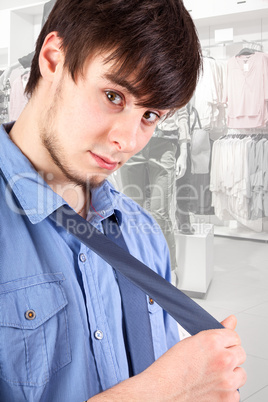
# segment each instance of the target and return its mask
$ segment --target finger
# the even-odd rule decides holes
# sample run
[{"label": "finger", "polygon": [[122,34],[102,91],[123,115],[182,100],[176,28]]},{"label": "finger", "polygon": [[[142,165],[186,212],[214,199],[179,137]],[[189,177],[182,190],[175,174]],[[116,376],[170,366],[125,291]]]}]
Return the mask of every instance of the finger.
[{"label": "finger", "polygon": [[233,395],[232,399],[227,399],[230,400],[233,402],[239,402],[241,401],[240,394],[239,390],[237,389],[233,394]]},{"label": "finger", "polygon": [[224,327],[229,329],[234,330],[236,327],[237,323],[237,319],[234,315],[230,315],[230,316],[223,320],[221,323]]},{"label": "finger", "polygon": [[[212,335],[213,337],[213,334],[217,335],[214,339],[217,341],[215,342],[220,342],[220,343],[223,348],[229,348],[241,345],[241,340],[237,332],[233,331],[235,330],[228,329],[224,328],[226,329],[221,329],[213,330]],[[217,336],[218,336],[220,337],[217,338]]]},{"label": "finger", "polygon": [[247,380],[247,375],[245,369],[241,367],[238,367],[234,369],[235,381],[235,387],[238,389],[245,385],[245,384]]},{"label": "finger", "polygon": [[246,359],[246,353],[243,347],[239,345],[237,346],[233,346],[228,348],[228,351],[232,353],[232,358],[233,364],[232,362],[233,367],[236,367],[241,365],[245,363]]}]

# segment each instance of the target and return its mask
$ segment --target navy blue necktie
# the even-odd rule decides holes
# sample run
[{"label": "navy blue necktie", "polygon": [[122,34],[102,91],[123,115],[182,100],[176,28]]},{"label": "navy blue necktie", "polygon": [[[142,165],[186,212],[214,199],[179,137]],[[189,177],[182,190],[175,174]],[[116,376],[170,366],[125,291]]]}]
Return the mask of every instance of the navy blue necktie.
[{"label": "navy blue necktie", "polygon": [[[63,227],[71,234],[77,238],[114,268],[121,279],[121,274],[146,294],[149,296],[165,310],[190,334],[194,335],[203,330],[220,328],[224,328],[218,321],[191,299],[156,273],[134,257],[127,251],[115,243],[116,239],[111,240],[92,225],[76,213],[69,207],[64,205],[50,215],[51,219],[58,225]],[[136,350],[140,347],[138,343],[131,353],[135,360]],[[150,357],[148,363],[145,362],[144,367],[149,366],[152,362]],[[118,238],[119,229],[115,232]],[[133,369],[137,366],[132,362]],[[136,332],[129,327],[130,332]],[[144,343],[144,338],[139,341]],[[126,322],[129,318],[125,316]],[[128,348],[132,348],[131,343]],[[150,352],[146,353],[148,357]],[[149,346],[148,350],[152,349]],[[108,235],[111,237],[112,233]]]},{"label": "navy blue necktie", "polygon": [[[129,353],[129,358],[130,374],[136,375],[144,370],[155,361],[152,337],[150,321],[147,300],[145,293],[136,286],[117,270],[116,275],[121,295],[127,347],[126,349]],[[113,241],[124,250],[128,251],[127,247],[120,229],[117,223],[115,215],[103,220],[103,227],[105,235]]]}]

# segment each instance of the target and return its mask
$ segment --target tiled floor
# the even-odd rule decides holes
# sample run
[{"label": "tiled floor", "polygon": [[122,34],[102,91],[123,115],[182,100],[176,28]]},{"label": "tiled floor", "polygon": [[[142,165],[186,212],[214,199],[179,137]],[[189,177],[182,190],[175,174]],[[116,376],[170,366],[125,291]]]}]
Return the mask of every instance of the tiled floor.
[{"label": "tiled floor", "polygon": [[245,240],[241,240],[215,236],[214,239],[214,274],[213,279],[206,295],[203,299],[193,299],[197,302],[216,318],[221,320],[234,312],[238,320],[237,331],[242,339],[242,343],[247,353],[247,360],[244,366],[247,372],[248,378],[246,385],[241,388],[241,402],[264,402],[268,401],[268,243]]}]

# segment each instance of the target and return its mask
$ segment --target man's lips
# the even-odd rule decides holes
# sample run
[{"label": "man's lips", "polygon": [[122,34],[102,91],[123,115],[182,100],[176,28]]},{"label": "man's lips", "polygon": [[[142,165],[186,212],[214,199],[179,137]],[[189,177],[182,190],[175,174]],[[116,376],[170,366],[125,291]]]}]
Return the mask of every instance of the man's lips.
[{"label": "man's lips", "polygon": [[116,162],[112,161],[105,157],[100,156],[90,151],[89,151],[94,160],[95,160],[100,167],[109,170],[113,170],[117,167],[118,163],[119,162]]}]

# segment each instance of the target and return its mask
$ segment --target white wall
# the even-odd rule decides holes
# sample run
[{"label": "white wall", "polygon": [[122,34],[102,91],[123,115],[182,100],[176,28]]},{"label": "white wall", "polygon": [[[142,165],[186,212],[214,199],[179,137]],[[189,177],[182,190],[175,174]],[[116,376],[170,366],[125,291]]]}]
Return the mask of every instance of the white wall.
[{"label": "white wall", "polygon": [[0,10],[11,9],[18,8],[22,8],[25,6],[40,4],[42,4],[46,1],[44,0],[0,0]]}]

